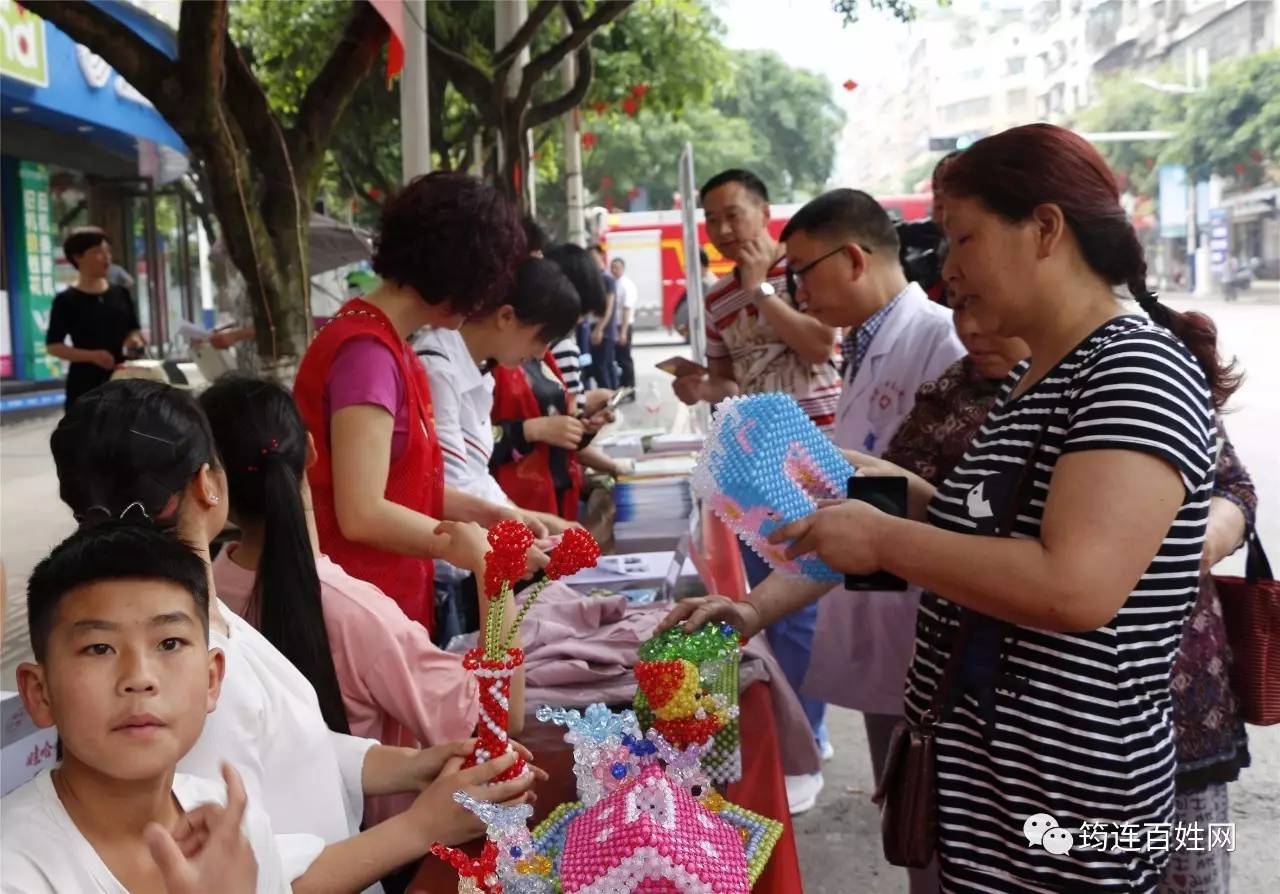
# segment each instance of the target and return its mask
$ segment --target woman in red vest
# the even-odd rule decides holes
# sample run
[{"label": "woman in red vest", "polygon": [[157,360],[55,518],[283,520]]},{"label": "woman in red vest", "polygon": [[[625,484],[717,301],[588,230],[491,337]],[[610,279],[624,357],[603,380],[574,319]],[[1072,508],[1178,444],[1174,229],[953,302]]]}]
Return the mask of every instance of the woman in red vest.
[{"label": "woman in red vest", "polygon": [[474,524],[442,521],[444,496],[443,463],[434,427],[429,383],[406,338],[425,325],[457,329],[467,317],[493,308],[509,291],[516,262],[526,254],[519,214],[497,190],[463,174],[438,172],[415,179],[385,206],[372,266],[384,281],[371,294],[350,301],[319,331],[303,359],[295,384],[295,398],[320,456],[310,478],[320,544],[323,552],[350,574],[376,585],[429,630],[433,625],[433,559],[441,558],[458,567],[483,573],[483,557],[488,548],[483,529]]}]

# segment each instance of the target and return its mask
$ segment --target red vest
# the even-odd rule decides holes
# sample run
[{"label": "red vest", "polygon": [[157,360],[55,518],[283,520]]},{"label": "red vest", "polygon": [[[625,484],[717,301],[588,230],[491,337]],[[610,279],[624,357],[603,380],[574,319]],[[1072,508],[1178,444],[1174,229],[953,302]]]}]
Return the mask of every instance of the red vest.
[{"label": "red vest", "polygon": [[325,388],[331,366],[339,349],[352,338],[372,336],[385,345],[397,359],[406,399],[409,428],[403,454],[391,462],[384,492],[386,499],[437,519],[442,518],[444,486],[442,455],[434,426],[429,383],[424,370],[382,312],[362,299],[353,299],[320,330],[304,356],[295,383],[294,396],[305,424],[314,439],[319,461],[308,471],[321,550],[348,573],[375,585],[399,604],[408,617],[433,628],[433,564],[431,560],[397,554],[344,538],[336,518],[332,472],[330,432],[326,413]]},{"label": "red vest", "polygon": [[[543,442],[536,442],[531,452],[515,461],[502,464],[494,471],[495,477],[509,498],[518,506],[528,510],[547,513],[572,521],[577,520],[581,483],[581,469],[574,453],[568,453],[568,464],[571,486],[567,491],[557,493],[550,464],[552,447]],[[508,369],[499,366],[492,371],[495,383],[492,420],[497,423],[536,418],[543,415],[523,368]],[[563,385],[564,380],[549,350],[543,360]],[[573,396],[566,392],[566,407],[572,411],[575,407]]]}]

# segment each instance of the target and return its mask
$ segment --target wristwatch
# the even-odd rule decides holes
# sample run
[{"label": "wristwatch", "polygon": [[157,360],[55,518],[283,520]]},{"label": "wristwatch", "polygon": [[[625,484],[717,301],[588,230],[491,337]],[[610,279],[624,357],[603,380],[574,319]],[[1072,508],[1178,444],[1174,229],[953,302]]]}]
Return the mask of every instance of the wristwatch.
[{"label": "wristwatch", "polygon": [[753,301],[757,303],[766,298],[772,297],[777,294],[777,290],[771,283],[766,280],[757,287],[754,294]]}]

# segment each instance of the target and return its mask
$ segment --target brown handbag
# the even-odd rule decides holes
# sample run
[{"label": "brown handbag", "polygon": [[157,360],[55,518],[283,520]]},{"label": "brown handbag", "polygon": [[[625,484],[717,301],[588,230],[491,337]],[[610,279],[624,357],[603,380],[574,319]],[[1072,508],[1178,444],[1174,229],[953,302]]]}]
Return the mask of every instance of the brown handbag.
[{"label": "brown handbag", "polygon": [[1248,723],[1262,726],[1280,723],[1280,583],[1275,578],[1255,530],[1249,538],[1245,577],[1215,576],[1227,637],[1232,653],[1231,674],[1232,688],[1239,702],[1241,718]]},{"label": "brown handbag", "polygon": [[[873,801],[881,807],[881,826],[883,850],[886,860],[893,865],[911,868],[926,868],[934,858],[938,839],[936,763],[936,729],[945,714],[972,625],[973,614],[961,608],[961,617],[953,643],[930,705],[918,722],[900,721],[892,733],[884,766]],[[1036,436],[1028,461],[1021,470],[1013,499],[1005,511],[997,536],[1010,537],[1020,507],[1028,503],[1033,477],[1030,473],[1038,459],[1044,428]]]}]

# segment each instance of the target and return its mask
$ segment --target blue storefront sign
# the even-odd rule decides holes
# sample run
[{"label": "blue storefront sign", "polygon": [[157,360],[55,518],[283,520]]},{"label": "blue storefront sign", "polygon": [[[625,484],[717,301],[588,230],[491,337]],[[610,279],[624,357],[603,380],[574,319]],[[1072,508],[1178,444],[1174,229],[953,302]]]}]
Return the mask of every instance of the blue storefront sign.
[{"label": "blue storefront sign", "polygon": [[[19,68],[6,65],[0,78],[0,114],[68,132],[89,135],[94,142],[104,142],[128,154],[135,152],[140,138],[186,153],[185,143],[141,94],[99,57],[29,11],[21,10],[28,33],[39,35],[31,44],[33,50],[42,49],[47,61],[45,65],[31,68],[44,77],[21,78]],[[7,5],[13,0],[0,0]]]},{"label": "blue storefront sign", "polygon": [[1230,255],[1230,210],[1225,208],[1214,208],[1209,213],[1208,218],[1209,244],[1211,256],[1211,266],[1214,274],[1220,276],[1226,272]]}]

